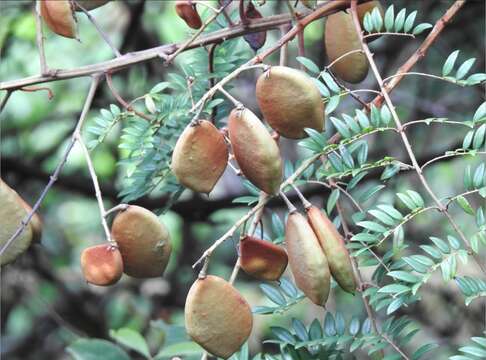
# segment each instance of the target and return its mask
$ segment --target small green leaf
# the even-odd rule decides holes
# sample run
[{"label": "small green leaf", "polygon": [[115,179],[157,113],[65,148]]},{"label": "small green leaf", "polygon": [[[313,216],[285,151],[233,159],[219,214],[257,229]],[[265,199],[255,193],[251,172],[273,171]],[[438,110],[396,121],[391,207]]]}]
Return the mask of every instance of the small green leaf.
[{"label": "small green leaf", "polygon": [[486,102],[483,102],[478,108],[475,113],[473,117],[473,122],[476,122],[484,118],[486,118]]},{"label": "small green leaf", "polygon": [[327,202],[327,206],[326,210],[328,215],[331,214],[332,210],[333,210],[338,199],[340,194],[340,190],[338,189],[334,189],[329,197]]},{"label": "small green leaf", "polygon": [[380,10],[379,11],[378,7],[375,7],[372,11],[371,15],[372,17],[373,26],[376,31],[376,32],[380,32],[383,26],[383,21]]},{"label": "small green leaf", "polygon": [[270,300],[278,305],[285,305],[286,303],[285,297],[282,294],[279,289],[276,288],[270,285],[264,284],[260,284],[260,288],[264,293]]},{"label": "small green leaf", "polygon": [[75,360],[97,360],[101,359],[108,360],[130,360],[130,358],[124,350],[109,341],[98,339],[88,339],[80,338],[65,349]]},{"label": "small green leaf", "polygon": [[339,104],[340,100],[340,96],[339,95],[335,95],[331,97],[330,96],[329,100],[326,105],[325,110],[325,114],[328,115],[332,113],[337,107]]},{"label": "small green leaf", "polygon": [[295,57],[297,58],[295,59],[300,63],[306,68],[313,73],[317,74],[320,73],[320,70],[318,66],[311,60],[307,58],[302,56]]},{"label": "small green leaf", "polygon": [[485,137],[486,133],[486,124],[483,124],[482,126],[477,129],[473,139],[473,147],[474,149],[478,149],[482,146],[486,139]]},{"label": "small green leaf", "polygon": [[150,358],[150,354],[149,349],[147,343],[141,334],[129,328],[123,328],[116,330],[110,330],[110,337],[119,343],[143,355],[147,358]]},{"label": "small green leaf", "polygon": [[344,137],[342,138],[347,138],[351,137],[351,134],[348,128],[343,121],[335,117],[330,117],[331,121],[335,127],[338,132]]},{"label": "small green leaf", "polygon": [[405,21],[404,26],[404,32],[407,33],[413,28],[413,24],[414,24],[417,13],[417,11],[414,11],[408,15]]},{"label": "small green leaf", "polygon": [[422,33],[424,31],[428,29],[433,27],[432,24],[426,23],[421,23],[415,27],[413,31],[413,35],[418,35]]},{"label": "small green leaf", "polygon": [[449,75],[453,68],[455,64],[457,57],[459,53],[459,50],[456,50],[450,54],[446,60],[443,66],[442,71],[442,76],[446,76]]},{"label": "small green leaf", "polygon": [[393,31],[394,19],[394,5],[392,5],[388,7],[385,13],[384,23],[386,31],[388,32],[392,32]]},{"label": "small green leaf", "polygon": [[475,58],[471,58],[464,62],[457,70],[455,78],[458,80],[460,80],[466,76],[466,75],[474,64],[476,60]]},{"label": "small green leaf", "polygon": [[405,19],[406,13],[406,9],[404,8],[398,13],[395,19],[395,24],[394,29],[395,27],[395,32],[401,32]]},{"label": "small green leaf", "polygon": [[464,196],[458,196],[456,199],[456,200],[458,204],[464,211],[465,212],[471,215],[475,215],[474,210],[471,206],[467,200]]}]

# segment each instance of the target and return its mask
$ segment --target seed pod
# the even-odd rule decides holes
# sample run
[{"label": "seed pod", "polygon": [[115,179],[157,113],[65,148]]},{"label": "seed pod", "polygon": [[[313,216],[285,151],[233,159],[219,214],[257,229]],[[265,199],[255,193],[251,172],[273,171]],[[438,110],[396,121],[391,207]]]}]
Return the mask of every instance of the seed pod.
[{"label": "seed pod", "polygon": [[294,139],[302,138],[306,136],[303,128],[312,128],[319,132],[323,131],[325,117],[324,106],[319,90],[310,77],[302,71],[287,67],[281,66],[274,66],[262,74],[259,78],[256,85],[256,95],[258,103],[265,119],[273,129],[283,136]]},{"label": "seed pod", "polygon": [[172,157],[172,169],[179,182],[183,185],[197,192],[209,193],[213,188],[223,173],[227,165],[228,157],[228,149],[223,136],[213,124],[206,120],[200,120],[197,124],[188,126],[183,132],[176,144]]},{"label": "seed pod", "polygon": [[[372,1],[371,1],[361,4],[360,3],[357,7],[357,11],[359,19],[361,26],[362,29],[363,27],[365,14],[369,12],[371,13],[374,9],[376,7],[377,7],[383,19],[384,15],[384,11],[382,6],[380,2],[376,0]],[[367,42],[371,42],[379,38],[380,37],[378,34],[377,36],[373,36],[368,38],[366,38]]]},{"label": "seed pod", "polygon": [[[111,1],[112,0],[77,0],[77,3],[83,7],[85,9],[89,11],[102,6]],[[82,11],[77,5],[76,7],[76,11]]]},{"label": "seed pod", "polygon": [[188,293],[185,305],[185,325],[187,332],[193,340],[213,355],[226,359],[238,350],[248,338],[251,332],[253,319],[249,304],[231,284],[219,277],[209,275],[195,281]]},{"label": "seed pod", "polygon": [[327,259],[313,230],[303,215],[296,211],[289,213],[286,225],[285,239],[289,261],[290,268],[294,276],[297,287],[302,290],[307,297],[317,305],[325,306],[330,290],[330,273]]},{"label": "seed pod", "polygon": [[278,192],[282,179],[282,162],[277,144],[261,121],[257,118],[255,114],[246,108],[240,109],[235,108],[230,114],[228,122],[228,128],[229,136],[235,158],[243,174],[256,186],[268,194],[272,195]]},{"label": "seed pod", "polygon": [[260,280],[274,281],[279,279],[287,267],[288,259],[286,251],[281,247],[269,242],[248,235],[240,240],[240,260],[241,268],[248,274]]},{"label": "seed pod", "polygon": [[76,38],[77,31],[76,20],[74,16],[72,4],[69,0],[42,0],[40,3],[40,14],[49,28],[54,32],[59,35],[70,38]]},{"label": "seed pod", "polygon": [[202,22],[200,17],[196,9],[196,5],[191,3],[193,2],[189,0],[178,0],[175,5],[175,9],[178,16],[184,20],[188,26],[194,29],[198,29],[202,27]]},{"label": "seed pod", "polygon": [[[266,41],[266,31],[260,31],[262,32],[251,33],[244,35],[244,39],[250,46],[254,51],[256,51],[263,47]],[[263,17],[259,11],[255,7],[251,1],[247,5],[245,12],[247,19],[259,19]]]},{"label": "seed pod", "polygon": [[155,214],[144,208],[130,204],[126,210],[119,212],[113,221],[111,232],[113,238],[117,243],[123,260],[124,272],[132,277],[141,278],[157,277],[162,275],[170,258],[171,250],[170,236],[166,228],[159,220]]},{"label": "seed pod", "polygon": [[[325,45],[328,58],[330,63],[333,62],[345,54],[352,51],[361,49],[361,44],[358,36],[356,32],[351,14],[344,11],[341,11],[328,16],[325,26]],[[358,83],[364,80],[368,72],[368,62],[365,55],[361,52],[356,52],[343,57],[330,68],[338,77],[345,81],[352,83]]]},{"label": "seed pod", "polygon": [[324,251],[328,260],[331,273],[335,280],[340,285],[342,289],[350,293],[354,294],[356,287],[356,282],[349,253],[346,247],[343,239],[330,219],[321,212],[321,210],[314,206],[307,208],[307,214],[308,220],[318,239],[320,244]]},{"label": "seed pod", "polygon": [[102,245],[92,246],[85,249],[81,255],[81,265],[84,277],[88,283],[100,286],[106,286],[114,284],[121,278],[123,271],[123,266],[122,257],[119,250],[115,247],[103,243]]},{"label": "seed pod", "polygon": [[[19,226],[28,213],[21,201],[19,195],[1,180],[0,181],[0,248],[3,248],[10,238],[16,231]],[[28,225],[23,231],[4,251],[0,258],[0,265],[2,266],[12,262],[30,246],[33,238],[33,229],[31,225]]]}]

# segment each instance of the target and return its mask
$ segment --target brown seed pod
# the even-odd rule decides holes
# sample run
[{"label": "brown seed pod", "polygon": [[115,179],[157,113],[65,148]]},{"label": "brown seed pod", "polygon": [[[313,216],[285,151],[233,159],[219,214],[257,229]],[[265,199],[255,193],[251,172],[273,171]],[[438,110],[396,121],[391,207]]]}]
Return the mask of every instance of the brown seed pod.
[{"label": "brown seed pod", "polygon": [[175,5],[175,9],[178,16],[184,20],[188,26],[194,29],[198,29],[202,27],[202,22],[195,5],[189,0],[178,0]]},{"label": "brown seed pod", "polygon": [[123,264],[122,257],[119,250],[117,248],[107,244],[101,244],[103,245],[92,246],[85,249],[81,255],[81,265],[84,277],[88,283],[100,286],[107,286],[116,283],[121,278],[123,271]]},{"label": "brown seed pod", "polygon": [[270,242],[262,240],[248,235],[240,240],[240,260],[241,268],[248,274],[260,280],[274,281],[279,279],[287,267],[288,259],[286,251],[281,247]]},{"label": "brown seed pod", "polygon": [[195,281],[188,293],[185,305],[185,325],[187,332],[193,340],[213,355],[226,359],[238,350],[248,338],[252,329],[253,318],[249,304],[231,284],[220,277],[208,275]]},{"label": "brown seed pod", "polygon": [[278,192],[282,179],[282,162],[277,144],[261,121],[256,116],[253,112],[245,108],[234,108],[230,114],[228,122],[228,132],[235,158],[243,174],[256,186],[268,194],[272,195]]},{"label": "brown seed pod", "polygon": [[325,118],[324,105],[319,90],[310,77],[302,71],[283,66],[274,66],[262,74],[258,79],[256,86],[256,95],[258,103],[265,119],[273,129],[283,136],[294,139],[302,138],[306,136],[303,128],[312,128],[319,132],[323,131]]},{"label": "brown seed pod", "polygon": [[[384,15],[384,10],[381,4],[378,0],[373,0],[375,1],[371,1],[361,4],[360,3],[357,7],[357,11],[361,26],[363,29],[364,18],[366,14],[366,13],[371,12],[370,13],[375,9],[373,8],[377,7],[383,19]],[[374,36],[367,38],[367,42],[371,42],[379,38],[381,36]]]},{"label": "brown seed pod", "polygon": [[295,210],[289,214],[286,225],[285,239],[289,261],[290,268],[294,276],[297,287],[302,290],[311,301],[317,305],[324,306],[327,300],[330,290],[330,273],[327,259],[314,232],[304,216]]},{"label": "brown seed pod", "polygon": [[42,0],[40,3],[40,14],[49,28],[54,32],[59,35],[70,38],[77,38],[77,24],[74,16],[72,4],[69,0]]},{"label": "brown seed pod", "polygon": [[[254,51],[256,51],[263,47],[266,41],[266,31],[261,31],[263,32],[250,33],[243,36],[245,40],[250,46]],[[263,17],[259,11],[258,11],[250,0],[247,5],[245,12],[246,18],[251,20],[252,19],[259,19]]]},{"label": "brown seed pod", "polygon": [[[351,51],[361,49],[361,44],[358,36],[356,32],[351,14],[344,11],[341,11],[328,16],[325,26],[325,45],[328,58],[330,63]],[[352,83],[358,83],[364,80],[367,75],[369,66],[365,55],[361,52],[356,52],[343,57],[334,64],[331,69],[338,77],[345,81]]]},{"label": "brown seed pod", "polygon": [[[111,1],[112,0],[77,0],[77,4],[78,3],[85,9],[89,11],[102,6]],[[76,11],[82,11],[77,5],[76,7]]]},{"label": "brown seed pod", "polygon": [[150,211],[139,206],[130,205],[127,209],[118,213],[113,221],[111,232],[113,239],[117,242],[123,261],[125,273],[133,277],[140,278],[158,277],[162,275],[170,258],[171,250],[170,236],[165,226],[161,223],[156,215]]},{"label": "brown seed pod", "polygon": [[183,185],[197,192],[209,193],[213,188],[223,173],[227,165],[228,157],[228,149],[223,136],[213,124],[206,120],[202,120],[193,125],[188,126],[183,132],[176,144],[172,157],[172,169],[179,182]]},{"label": "brown seed pod", "polygon": [[[22,221],[28,213],[23,204],[20,200],[20,196],[12,189],[0,179],[0,248],[3,248],[10,238],[21,224]],[[30,246],[33,238],[33,228],[29,224],[24,230],[4,251],[0,259],[0,265],[2,266],[12,262]]]},{"label": "brown seed pod", "polygon": [[316,206],[312,206],[307,209],[307,214],[308,220],[318,239],[327,257],[331,274],[342,289],[350,293],[354,294],[356,287],[356,281],[353,270],[349,253],[346,247],[343,239],[330,219],[325,215]]}]

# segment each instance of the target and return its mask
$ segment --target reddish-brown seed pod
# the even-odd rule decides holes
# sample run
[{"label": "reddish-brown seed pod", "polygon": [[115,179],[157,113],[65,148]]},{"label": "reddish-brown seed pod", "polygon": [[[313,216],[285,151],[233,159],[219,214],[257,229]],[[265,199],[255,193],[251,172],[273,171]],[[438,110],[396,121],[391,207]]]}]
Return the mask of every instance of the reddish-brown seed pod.
[{"label": "reddish-brown seed pod", "polygon": [[42,0],[40,3],[40,14],[49,28],[54,32],[59,35],[70,38],[76,38],[77,28],[72,6],[71,2],[68,0]]},{"label": "reddish-brown seed pod", "polygon": [[[77,3],[81,5],[84,9],[88,10],[92,10],[96,8],[100,7],[111,1],[112,0],[77,0]],[[76,11],[82,11],[77,5],[76,7]]]},{"label": "reddish-brown seed pod", "polygon": [[240,264],[242,269],[248,274],[260,280],[273,281],[278,280],[286,269],[288,261],[287,253],[283,248],[268,241],[265,241],[248,235],[240,240]]},{"label": "reddish-brown seed pod", "polygon": [[222,134],[212,123],[206,120],[200,120],[196,124],[188,126],[183,132],[176,144],[172,157],[172,170],[180,183],[196,192],[209,193],[213,188],[223,173],[227,165],[228,157],[228,149]]},{"label": "reddish-brown seed pod", "polygon": [[84,277],[88,283],[100,286],[106,286],[114,284],[121,278],[123,271],[123,263],[121,254],[117,248],[103,243],[102,245],[92,246],[85,249],[81,255],[81,265]]},{"label": "reddish-brown seed pod", "polygon": [[114,219],[111,230],[112,237],[117,243],[123,260],[124,272],[128,275],[138,278],[145,278],[162,276],[170,257],[171,249],[170,236],[165,226],[161,223],[156,215],[150,211],[139,206],[130,205],[127,209],[118,213]]},{"label": "reddish-brown seed pod", "polygon": [[369,66],[365,55],[361,52],[356,52],[343,56],[352,51],[361,50],[361,44],[355,28],[351,14],[343,11],[329,15],[326,21],[325,28],[325,45],[328,59],[330,63],[340,59],[332,65],[331,70],[340,78],[345,81],[352,83],[358,83],[364,80],[367,75]]},{"label": "reddish-brown seed pod", "polygon": [[353,294],[356,289],[356,282],[349,253],[345,245],[344,240],[328,217],[323,214],[321,210],[314,206],[307,208],[307,214],[308,220],[318,239],[327,257],[331,273],[333,277],[343,290]]},{"label": "reddish-brown seed pod", "polygon": [[[245,40],[255,52],[265,45],[266,39],[266,31],[260,31],[262,32],[250,33],[246,34],[243,36]],[[251,1],[247,5],[245,12],[246,18],[250,20],[253,19],[259,19],[263,17],[259,11],[255,7]]]},{"label": "reddish-brown seed pod", "polygon": [[312,302],[317,305],[324,306],[327,300],[330,290],[330,273],[327,259],[314,232],[304,216],[295,210],[289,214],[286,225],[285,238],[290,268],[295,279],[296,284]]},{"label": "reddish-brown seed pod", "polygon": [[175,9],[178,16],[184,20],[188,26],[194,29],[198,29],[202,27],[202,22],[195,5],[189,0],[178,0],[175,5]]},{"label": "reddish-brown seed pod", "polygon": [[[0,248],[3,248],[21,224],[22,220],[26,217],[28,213],[17,192],[10,187],[0,179]],[[30,223],[19,236],[5,248],[0,259],[0,265],[2,266],[12,262],[25,251],[26,251],[32,242],[33,238],[33,228]]]},{"label": "reddish-brown seed pod", "polygon": [[240,109],[236,107],[230,114],[228,122],[228,132],[235,158],[242,172],[249,181],[268,194],[272,195],[278,192],[282,179],[282,162],[279,149],[275,141],[261,121],[256,116],[253,112],[245,108]]},{"label": "reddish-brown seed pod", "polygon": [[262,74],[258,79],[256,85],[256,95],[259,106],[263,114],[264,118],[274,130],[284,137],[295,139],[302,138],[306,136],[304,128],[311,128],[319,132],[323,132],[325,117],[325,108],[319,90],[310,77],[305,73],[299,70],[283,66],[274,66]]},{"label": "reddish-brown seed pod", "polygon": [[220,277],[210,275],[196,280],[190,289],[186,299],[185,308],[185,325],[187,332],[192,339],[210,353],[226,360],[239,349],[248,338],[252,330],[253,318],[249,304],[231,284]]}]

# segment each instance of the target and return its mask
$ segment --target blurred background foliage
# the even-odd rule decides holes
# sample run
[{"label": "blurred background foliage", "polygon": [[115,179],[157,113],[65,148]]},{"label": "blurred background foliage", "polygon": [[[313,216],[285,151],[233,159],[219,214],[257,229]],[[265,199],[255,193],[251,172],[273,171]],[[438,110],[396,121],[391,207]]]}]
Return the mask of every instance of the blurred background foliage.
[{"label": "blurred background foliage", "polygon": [[[42,244],[34,246],[13,264],[2,270],[1,295],[2,334],[1,353],[4,359],[56,359],[69,358],[64,348],[80,336],[110,339],[110,329],[130,328],[144,335],[153,354],[165,349],[161,358],[171,357],[171,346],[187,346],[187,352],[199,350],[189,343],[174,345],[184,341],[183,310],[186,293],[196,274],[191,266],[206,248],[246,212],[248,208],[232,202],[235,197],[249,194],[240,179],[228,170],[209,197],[185,191],[177,203],[160,217],[170,230],[174,249],[170,265],[164,277],[142,281],[125,276],[117,285],[106,289],[87,285],[80,274],[79,255],[84,248],[104,241],[91,182],[80,149],[76,148],[71,154],[62,175],[43,203],[40,212],[45,223]],[[46,83],[55,96],[49,101],[46,91],[14,93],[1,115],[1,177],[32,204],[47,182],[73,130],[89,86],[87,78]],[[91,12],[122,53],[183,41],[192,33],[175,14],[172,1],[128,0],[114,2]],[[456,286],[444,285],[439,275],[431,278],[421,291],[423,301],[400,310],[398,314],[407,314],[422,326],[421,338],[441,344],[440,359],[471,337],[484,331],[484,307],[479,300],[466,309]],[[417,77],[406,77],[393,94],[401,119],[407,121],[432,117],[446,117],[458,121],[469,120],[485,97],[482,87],[463,88]],[[35,26],[31,1],[0,1],[0,80],[5,81],[37,74],[39,69],[35,39]],[[475,69],[484,70],[485,2],[478,0],[468,2],[416,67],[418,71],[438,74],[446,57],[455,49],[461,49],[460,59],[477,57]],[[46,56],[50,68],[73,68],[110,59],[113,55],[84,15],[79,15],[80,42],[59,37],[46,29]],[[155,85],[167,79],[168,72],[184,76],[183,67],[194,60],[195,52],[202,60],[207,49],[198,49],[180,54],[173,65],[165,66],[161,60],[150,61],[113,74],[114,84],[124,99],[131,100],[147,93]],[[123,125],[118,123],[109,136],[92,154],[107,206],[118,204],[126,168],[117,164],[123,156],[123,149],[118,148]],[[446,126],[417,126],[409,131],[420,164],[460,145],[466,131]],[[286,312],[274,316],[256,315],[254,330],[249,344],[252,353],[276,348],[261,342],[270,337],[270,326],[290,327],[290,317],[298,317],[308,326],[314,318],[323,319],[323,310],[304,300]],[[439,196],[449,196],[463,191],[462,173],[467,165],[475,167],[485,159],[450,158],[427,169],[426,175]],[[417,39],[383,37],[370,45],[384,77],[393,74],[421,42],[423,35]],[[444,233],[449,226],[441,215],[430,214],[408,223],[405,241],[412,251],[429,236]],[[453,1],[396,0],[395,7],[418,10],[418,21],[434,23]],[[415,174],[404,172],[388,181],[386,188],[364,204],[368,207],[377,202],[393,202],[394,192],[420,188]],[[320,20],[305,29],[306,55],[323,68],[326,60],[322,37],[324,21]],[[327,305],[329,311],[343,311],[348,322],[353,315],[365,319],[362,301],[336,288]],[[380,134],[369,139],[370,157],[378,159],[386,154],[407,162],[405,150],[392,136]],[[212,258],[210,272],[228,278],[236,258],[237,237],[219,248]],[[254,93],[256,72],[248,72],[232,83],[232,94],[258,114]],[[255,281],[242,273],[236,285],[252,306],[271,305]],[[104,83],[97,92],[87,125],[92,125],[102,109],[117,103]],[[156,211],[165,207],[167,199],[155,191],[132,202]],[[293,161],[306,156],[306,150],[297,146],[295,141],[282,139],[283,156]],[[264,216],[265,231],[272,238],[270,215],[272,210],[283,220],[285,213],[282,202],[273,200]],[[325,206],[329,192],[324,187],[310,186],[305,191],[314,203]],[[250,58],[254,51],[241,39],[228,40],[243,60]],[[468,235],[473,221],[454,205],[450,211]],[[287,12],[285,4],[269,0],[259,10],[265,15]],[[356,105],[351,98],[340,103],[337,113],[353,111]],[[289,47],[289,65],[297,68],[295,40]],[[279,39],[280,31],[268,31],[265,49]],[[371,73],[359,87],[377,89]],[[379,183],[379,173],[364,182],[363,188]],[[220,111],[220,124],[224,125],[226,112]],[[410,346],[417,347],[422,339],[416,339]],[[278,63],[278,53],[268,61]],[[372,269],[363,268],[365,276],[371,274]],[[139,110],[146,111],[140,103]]]}]

